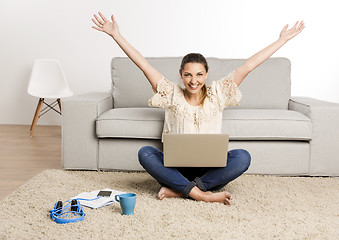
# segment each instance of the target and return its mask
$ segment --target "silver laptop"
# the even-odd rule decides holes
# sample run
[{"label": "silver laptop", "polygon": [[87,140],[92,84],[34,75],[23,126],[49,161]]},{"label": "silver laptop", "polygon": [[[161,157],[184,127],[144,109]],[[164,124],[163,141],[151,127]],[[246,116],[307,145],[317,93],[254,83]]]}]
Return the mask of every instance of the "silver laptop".
[{"label": "silver laptop", "polygon": [[229,135],[225,134],[164,134],[163,138],[164,166],[169,167],[225,167],[227,163],[227,158],[229,139]]}]

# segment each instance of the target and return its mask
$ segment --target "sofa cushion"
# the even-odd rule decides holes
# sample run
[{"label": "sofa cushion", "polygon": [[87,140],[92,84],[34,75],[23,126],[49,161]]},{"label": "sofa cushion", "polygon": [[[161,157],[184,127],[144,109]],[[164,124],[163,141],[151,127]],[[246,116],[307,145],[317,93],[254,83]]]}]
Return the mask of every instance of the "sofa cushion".
[{"label": "sofa cushion", "polygon": [[294,140],[309,141],[312,137],[312,126],[311,119],[298,112],[289,110],[269,109],[226,109],[223,114],[222,132],[230,135],[230,139],[235,140]]},{"label": "sofa cushion", "polygon": [[164,109],[146,107],[148,108],[122,108],[112,109],[100,115],[96,121],[96,132],[98,137],[101,138],[111,137],[118,138],[135,138],[156,139],[160,139],[163,128],[164,123],[165,111]]},{"label": "sofa cushion", "polygon": [[[287,58],[270,58],[250,73],[239,87],[243,97],[239,106],[233,106],[229,109],[264,109],[288,109],[289,99],[291,95],[290,62]],[[142,71],[127,57],[117,57],[112,60],[111,66],[112,68],[112,92],[114,100],[114,108],[143,107],[148,107],[148,99],[153,96],[151,86]],[[209,67],[209,73],[205,83],[208,85],[213,81],[217,81],[226,76],[244,63],[246,59],[225,59],[208,57],[207,59]],[[179,84],[183,87],[179,72],[182,57],[155,57],[151,58],[146,58],[151,65],[170,81]]]},{"label": "sofa cushion", "polygon": [[[288,110],[256,109],[226,109],[223,113],[222,133],[226,133],[230,135],[230,140],[294,140],[309,141],[312,136],[312,129],[311,120],[299,112]],[[99,138],[133,138],[156,139],[161,139],[161,135],[163,127],[165,111],[159,108],[119,108],[112,109],[100,115],[96,122],[96,133]]]}]

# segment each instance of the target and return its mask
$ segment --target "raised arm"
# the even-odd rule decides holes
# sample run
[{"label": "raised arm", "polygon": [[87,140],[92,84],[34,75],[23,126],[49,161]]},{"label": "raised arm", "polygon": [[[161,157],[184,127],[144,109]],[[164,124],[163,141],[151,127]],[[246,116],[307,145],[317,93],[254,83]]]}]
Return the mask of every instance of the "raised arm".
[{"label": "raised arm", "polygon": [[112,22],[106,19],[103,14],[99,12],[99,16],[94,14],[95,19],[92,20],[96,26],[91,27],[97,30],[106,33],[113,38],[120,47],[126,54],[139,68],[144,74],[151,84],[152,88],[156,90],[157,84],[162,77],[162,74],[149,64],[147,60],[121,35],[117,22],[113,15],[111,17]]},{"label": "raised arm", "polygon": [[265,61],[279,49],[288,41],[301,32],[305,27],[303,21],[298,25],[299,21],[294,25],[294,27],[288,30],[287,31],[288,25],[288,24],[284,27],[280,34],[280,35],[279,39],[274,42],[270,45],[254,55],[247,59],[244,64],[237,69],[236,69],[235,73],[234,78],[235,83],[239,86],[246,76],[257,67]]}]

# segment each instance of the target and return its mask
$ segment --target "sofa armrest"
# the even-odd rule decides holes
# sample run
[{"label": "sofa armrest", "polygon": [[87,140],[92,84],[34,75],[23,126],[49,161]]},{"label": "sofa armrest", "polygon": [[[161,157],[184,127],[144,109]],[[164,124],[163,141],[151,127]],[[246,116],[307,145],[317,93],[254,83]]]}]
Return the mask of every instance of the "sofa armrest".
[{"label": "sofa armrest", "polygon": [[113,108],[113,98],[111,93],[88,93],[86,94],[80,95],[63,100],[62,113],[62,167],[65,169],[89,169],[98,170],[98,140],[96,135],[95,122],[98,116],[102,113]]},{"label": "sofa armrest", "polygon": [[338,176],[339,174],[339,134],[339,125],[337,124],[339,121],[339,104],[306,97],[291,97],[287,109],[297,111],[304,114],[312,120],[312,139],[310,143],[310,156],[309,171],[310,175],[315,175]]}]

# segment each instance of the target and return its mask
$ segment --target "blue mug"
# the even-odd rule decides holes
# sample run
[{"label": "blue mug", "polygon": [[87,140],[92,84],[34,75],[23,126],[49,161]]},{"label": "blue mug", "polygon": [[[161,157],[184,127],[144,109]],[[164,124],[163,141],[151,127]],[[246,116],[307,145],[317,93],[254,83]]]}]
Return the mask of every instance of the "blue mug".
[{"label": "blue mug", "polygon": [[123,194],[117,195],[115,196],[115,200],[118,202],[120,202],[120,205],[122,210],[122,214],[125,215],[132,215],[134,214],[134,210],[136,201],[136,194],[132,193],[125,193],[127,194]]}]

